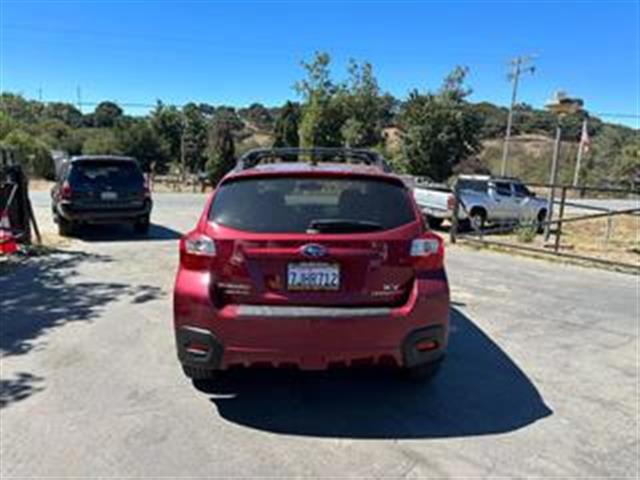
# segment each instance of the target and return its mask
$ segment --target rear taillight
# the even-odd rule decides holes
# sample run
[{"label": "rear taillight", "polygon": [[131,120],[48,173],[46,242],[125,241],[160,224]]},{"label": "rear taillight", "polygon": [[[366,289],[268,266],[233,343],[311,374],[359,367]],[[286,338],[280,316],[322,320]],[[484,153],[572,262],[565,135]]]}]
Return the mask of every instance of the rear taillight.
[{"label": "rear taillight", "polygon": [[444,244],[442,239],[438,236],[428,231],[420,237],[412,241],[410,254],[414,259],[414,265],[416,269],[422,269],[433,270],[442,268],[444,257]]},{"label": "rear taillight", "polygon": [[216,248],[214,240],[207,236],[199,233],[192,233],[182,238],[180,244],[180,261],[182,266],[188,269],[197,270],[202,270],[210,268],[212,261],[216,256]]},{"label": "rear taillight", "polygon": [[71,199],[72,195],[73,194],[72,189],[69,183],[65,181],[62,186],[61,191],[61,198],[67,200]]},{"label": "rear taillight", "polygon": [[447,209],[450,210],[454,210],[456,205],[456,199],[454,195],[450,194],[447,198]]},{"label": "rear taillight", "polygon": [[150,182],[148,177],[145,177],[144,182],[144,195],[145,199],[150,199],[151,197],[151,195]]}]

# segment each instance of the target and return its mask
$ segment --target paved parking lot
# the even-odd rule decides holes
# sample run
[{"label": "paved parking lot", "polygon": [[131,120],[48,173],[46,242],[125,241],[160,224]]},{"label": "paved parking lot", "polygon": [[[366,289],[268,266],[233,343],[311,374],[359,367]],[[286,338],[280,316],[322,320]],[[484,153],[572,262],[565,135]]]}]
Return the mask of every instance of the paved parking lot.
[{"label": "paved parking lot", "polygon": [[[446,252],[454,303],[450,352],[440,376],[430,386],[403,384],[387,374],[271,374],[233,376],[214,386],[198,389],[184,378],[176,360],[171,325],[171,288],[177,262],[177,236],[194,224],[205,198],[199,195],[158,194],[149,240],[132,238],[127,231],[102,229],[72,242],[63,253],[32,259],[12,273],[0,273],[0,348],[1,352],[0,431],[0,476],[157,476],[402,477],[488,476],[585,477],[636,477],[638,473],[638,277],[455,247]],[[47,193],[34,193],[34,202],[43,230],[52,230]]]}]

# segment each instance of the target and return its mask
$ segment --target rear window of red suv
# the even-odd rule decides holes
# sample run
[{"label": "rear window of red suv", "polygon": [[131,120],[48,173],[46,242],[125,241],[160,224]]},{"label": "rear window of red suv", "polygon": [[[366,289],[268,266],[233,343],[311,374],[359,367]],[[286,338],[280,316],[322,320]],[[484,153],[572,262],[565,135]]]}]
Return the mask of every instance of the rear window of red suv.
[{"label": "rear window of red suv", "polygon": [[417,220],[406,188],[399,184],[367,177],[345,178],[330,177],[279,176],[245,178],[228,181],[219,187],[209,214],[209,220],[222,225],[241,230],[260,233],[359,233],[392,229]]}]

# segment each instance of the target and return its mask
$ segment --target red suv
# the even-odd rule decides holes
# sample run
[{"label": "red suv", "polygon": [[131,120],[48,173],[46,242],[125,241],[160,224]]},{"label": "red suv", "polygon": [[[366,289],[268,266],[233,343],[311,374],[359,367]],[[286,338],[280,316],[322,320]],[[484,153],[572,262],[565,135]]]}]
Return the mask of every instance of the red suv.
[{"label": "red suv", "polygon": [[180,241],[180,263],[174,292],[174,316],[178,355],[187,376],[195,379],[210,378],[216,371],[237,367],[291,367],[307,370],[366,365],[395,366],[418,378],[433,376],[445,352],[448,338],[449,290],[444,268],[442,239],[428,230],[411,193],[400,178],[388,172],[385,162],[375,153],[364,150],[340,149],[272,149],[251,151],[238,161],[238,166],[223,179],[209,199],[197,226]]}]

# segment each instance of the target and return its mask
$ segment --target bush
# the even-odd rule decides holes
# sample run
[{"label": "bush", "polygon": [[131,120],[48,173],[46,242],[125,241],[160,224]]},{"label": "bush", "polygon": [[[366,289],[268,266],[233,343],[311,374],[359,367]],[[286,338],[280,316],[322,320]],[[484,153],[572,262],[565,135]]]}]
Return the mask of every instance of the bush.
[{"label": "bush", "polygon": [[523,224],[516,229],[516,233],[519,243],[532,243],[535,238],[537,233],[537,229],[535,225],[531,224]]},{"label": "bush", "polygon": [[29,175],[42,178],[51,179],[55,178],[55,169],[50,150],[47,147],[42,141],[21,130],[14,130],[5,137],[2,145],[14,151],[18,160]]}]

